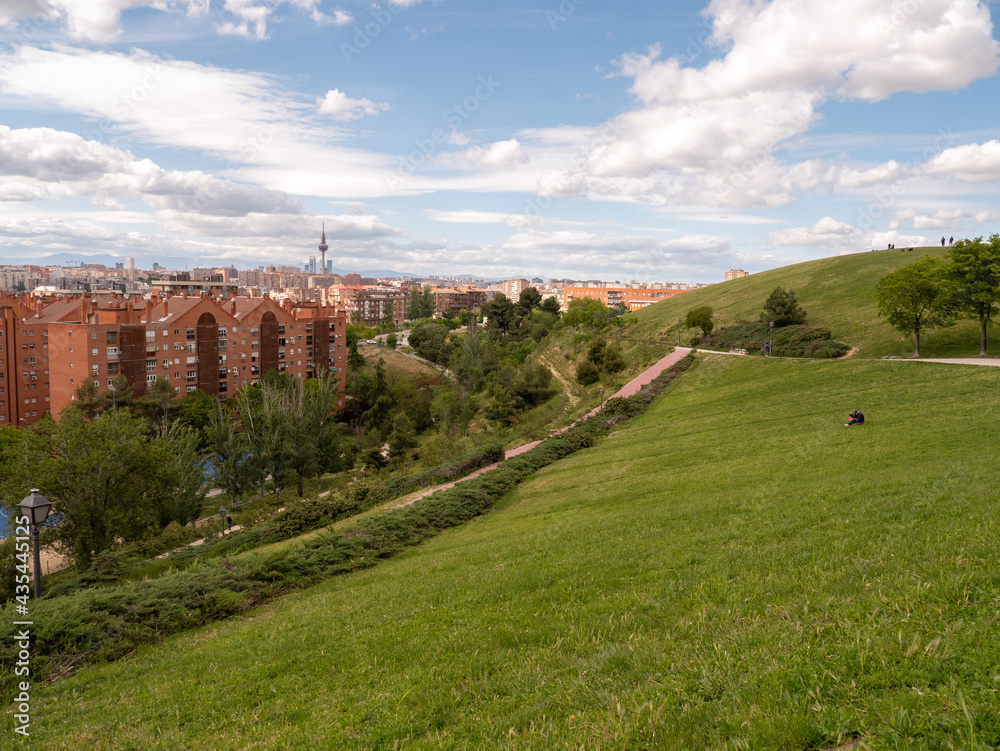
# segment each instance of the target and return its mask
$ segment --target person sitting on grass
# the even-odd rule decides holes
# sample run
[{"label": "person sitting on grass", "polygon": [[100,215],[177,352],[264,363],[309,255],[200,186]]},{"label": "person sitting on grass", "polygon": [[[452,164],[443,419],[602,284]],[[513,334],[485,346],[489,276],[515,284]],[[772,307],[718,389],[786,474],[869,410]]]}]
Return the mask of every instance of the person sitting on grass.
[{"label": "person sitting on grass", "polygon": [[848,427],[856,425],[864,425],[864,417],[863,413],[858,410],[855,410],[850,413],[848,423],[845,423],[845,426]]}]

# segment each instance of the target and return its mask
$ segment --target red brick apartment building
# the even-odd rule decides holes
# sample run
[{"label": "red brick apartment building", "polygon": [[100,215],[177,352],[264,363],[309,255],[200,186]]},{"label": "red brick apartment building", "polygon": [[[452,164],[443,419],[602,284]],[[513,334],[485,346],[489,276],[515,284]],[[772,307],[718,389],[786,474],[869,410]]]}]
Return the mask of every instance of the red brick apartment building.
[{"label": "red brick apartment building", "polygon": [[31,425],[47,413],[58,414],[72,399],[74,391],[84,379],[91,379],[102,393],[120,373],[126,376],[137,395],[144,395],[156,377],[165,377],[180,395],[198,389],[223,399],[245,384],[256,383],[266,371],[286,372],[300,378],[312,378],[325,369],[337,379],[342,394],[345,382],[346,318],[344,311],[316,303],[280,304],[270,298],[235,297],[224,299],[201,295],[162,296],[137,304],[126,298],[84,296],[50,299],[0,294],[0,425]]},{"label": "red brick apartment building", "polygon": [[564,305],[568,306],[573,299],[587,298],[601,301],[606,307],[613,308],[622,305],[630,310],[635,311],[662,300],[682,293],[686,290],[657,287],[603,286],[566,286],[563,291],[564,299]]}]

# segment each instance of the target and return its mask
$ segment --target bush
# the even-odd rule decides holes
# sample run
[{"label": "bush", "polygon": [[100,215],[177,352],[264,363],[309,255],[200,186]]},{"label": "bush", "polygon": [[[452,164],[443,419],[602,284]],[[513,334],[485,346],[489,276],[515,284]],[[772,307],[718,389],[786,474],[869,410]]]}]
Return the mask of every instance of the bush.
[{"label": "bush", "polygon": [[600,372],[597,366],[587,358],[578,363],[577,368],[577,379],[580,384],[584,386],[588,386],[598,381],[600,377]]}]

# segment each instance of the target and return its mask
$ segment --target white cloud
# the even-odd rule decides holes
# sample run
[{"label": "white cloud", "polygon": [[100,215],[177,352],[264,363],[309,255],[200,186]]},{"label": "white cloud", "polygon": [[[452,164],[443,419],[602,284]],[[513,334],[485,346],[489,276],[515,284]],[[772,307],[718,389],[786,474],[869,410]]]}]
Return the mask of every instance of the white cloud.
[{"label": "white cloud", "polygon": [[384,103],[376,103],[366,98],[358,99],[352,99],[338,89],[328,90],[324,98],[317,100],[319,113],[332,116],[335,121],[348,121],[358,119],[367,115],[376,115],[381,111],[386,111],[390,109],[389,105]]},{"label": "white cloud", "polygon": [[97,141],[125,133],[150,143],[200,151],[229,160],[228,176],[299,194],[358,198],[389,193],[390,158],[341,146],[346,134],[321,122],[314,99],[289,93],[266,75],[164,59],[139,50],[126,54],[59,47],[51,50],[22,47],[0,56],[0,92],[13,99],[77,113],[94,120],[95,128],[86,135]]},{"label": "white cloud", "polygon": [[529,158],[516,138],[497,142],[485,147],[473,147],[467,150],[449,156],[460,165],[477,168],[496,169],[506,168],[527,163]]},{"label": "white cloud", "polygon": [[1000,210],[996,210],[994,211],[981,211],[976,213],[975,217],[975,221],[981,224],[995,222],[1000,222]]},{"label": "white cloud", "polygon": [[821,248],[833,252],[846,252],[885,247],[890,243],[906,247],[930,244],[930,240],[925,236],[901,234],[895,231],[885,232],[871,232],[850,224],[825,216],[809,228],[801,227],[778,230],[769,234],[766,238],[770,244],[776,246],[805,247]]},{"label": "white cloud", "polygon": [[951,175],[968,182],[986,182],[1000,179],[1000,140],[991,140],[981,144],[969,144],[946,149],[929,160],[925,168],[926,173]]},{"label": "white cloud", "polygon": [[[4,7],[0,8],[0,26],[10,26],[25,18],[38,17],[50,20],[63,19],[71,38],[110,43],[121,34],[121,16],[124,11],[139,8],[150,8],[166,13],[207,14],[212,0],[4,0]],[[226,35],[236,35],[251,39],[263,39],[267,37],[268,21],[286,5],[292,10],[306,13],[319,25],[344,25],[353,22],[351,14],[342,10],[334,10],[333,15],[325,15],[320,8],[320,0],[223,0],[219,13],[223,13],[223,20],[215,25],[217,32]]]},{"label": "white cloud", "polygon": [[912,209],[907,209],[893,212],[889,225],[890,230],[897,230],[905,226],[918,230],[945,230],[966,219],[967,215],[965,210],[958,208],[954,209],[940,209],[928,214],[919,214]]},{"label": "white cloud", "polygon": [[117,207],[118,199],[138,197],[153,208],[237,217],[256,212],[302,213],[302,201],[279,192],[218,179],[199,171],[167,171],[147,159],[138,160],[125,151],[69,133],[43,128],[13,130],[0,124],[0,197],[7,201],[26,201],[73,196],[87,198],[100,207]]},{"label": "white cloud", "polygon": [[686,61],[677,56],[664,60],[657,45],[644,54],[627,54],[618,61],[619,74],[633,79],[631,90],[639,106],[610,121],[581,146],[582,133],[560,128],[549,131],[582,149],[576,168],[562,167],[560,176],[549,177],[555,194],[626,199],[658,205],[750,206],[773,207],[788,203],[803,189],[856,190],[900,179],[906,170],[894,161],[868,168],[823,163],[783,164],[777,152],[815,125],[821,107],[831,99],[876,101],[901,91],[922,92],[960,88],[997,71],[1000,45],[993,37],[987,4],[970,0],[894,0],[846,0],[834,3],[822,0],[713,0],[704,13],[712,25],[710,45],[722,55],[695,68],[686,64],[707,53],[696,50]]}]

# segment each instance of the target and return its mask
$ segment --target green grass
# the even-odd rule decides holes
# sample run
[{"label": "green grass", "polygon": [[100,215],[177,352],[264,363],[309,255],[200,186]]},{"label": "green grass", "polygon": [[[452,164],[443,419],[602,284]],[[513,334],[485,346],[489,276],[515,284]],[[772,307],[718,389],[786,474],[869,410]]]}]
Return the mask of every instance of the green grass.
[{"label": "green grass", "polygon": [[[677,318],[682,318],[694,307],[708,305],[714,308],[716,328],[731,325],[742,319],[757,321],[769,293],[777,286],[793,289],[808,314],[807,325],[831,329],[834,338],[860,350],[855,358],[877,358],[889,355],[909,357],[913,352],[913,338],[896,333],[877,313],[875,286],[884,274],[927,256],[943,256],[947,249],[931,247],[907,252],[884,250],[839,256],[787,266],[685,293],[648,307],[636,314],[641,323],[631,335],[677,343]],[[921,354],[926,357],[978,356],[979,352],[979,331],[977,323],[964,319],[951,327],[923,332],[921,339]],[[992,327],[988,353],[1000,357],[1000,339]],[[682,344],[686,345],[695,330],[683,328],[681,332]]]},{"label": "green grass", "polygon": [[[1000,470],[993,455],[1000,393],[995,369],[894,362],[803,362],[719,357],[704,360],[623,431],[538,473],[489,513],[372,568],[285,597],[242,618],[180,635],[113,665],[92,667],[34,692],[32,746],[39,748],[554,748],[832,748],[857,737],[860,749],[987,748],[1000,744],[1000,514]],[[848,410],[858,407],[869,417],[863,429],[841,427]]]}]

